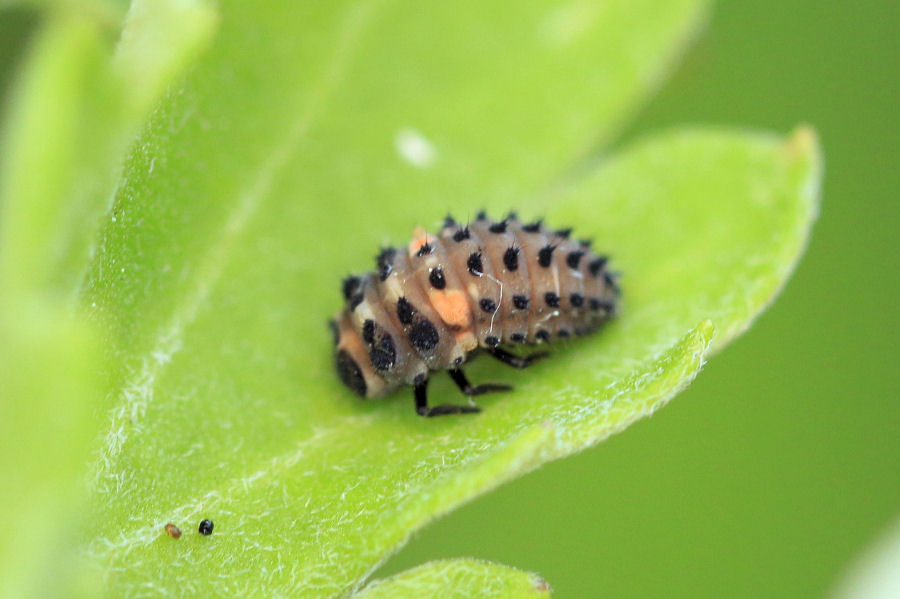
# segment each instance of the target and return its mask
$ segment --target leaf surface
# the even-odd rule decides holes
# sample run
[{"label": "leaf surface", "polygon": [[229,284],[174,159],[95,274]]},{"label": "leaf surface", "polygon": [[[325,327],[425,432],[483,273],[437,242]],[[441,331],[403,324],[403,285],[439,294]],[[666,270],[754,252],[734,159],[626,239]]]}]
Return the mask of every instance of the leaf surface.
[{"label": "leaf surface", "polygon": [[[290,264],[266,259],[273,245],[298,242],[292,226],[271,224],[253,246],[231,256],[220,279],[184,333],[184,347],[161,361],[151,355],[126,388],[124,412],[140,416],[122,425],[128,437],[110,458],[115,479],[100,479],[97,489],[99,536],[90,548],[99,563],[114,570],[114,584],[134,589],[147,579],[201,592],[210,590],[198,571],[218,573],[216,592],[240,592],[246,584],[277,593],[299,588],[311,595],[339,593],[352,587],[420,525],[465,500],[546,461],[586,448],[658,408],[696,375],[710,346],[717,348],[742,329],[773,298],[801,252],[814,214],[818,170],[815,140],[807,129],[787,139],[717,131],[679,131],[639,143],[552,201],[551,222],[575,222],[615,252],[614,264],[622,270],[625,313],[601,334],[569,344],[553,358],[516,376],[477,361],[469,374],[476,380],[514,380],[515,392],[483,398],[484,412],[476,417],[423,420],[414,414],[408,393],[383,401],[360,402],[342,388],[331,371],[330,343],[323,322],[335,274],[316,262],[292,272]],[[176,542],[160,534],[166,520],[188,529],[207,516],[217,523],[213,537],[191,535]],[[454,393],[445,380],[431,386],[435,398]],[[303,309],[283,298],[301,298],[320,309]]]},{"label": "leaf surface", "polygon": [[[106,77],[121,120],[93,167],[99,181],[117,180],[99,235],[72,237],[71,263],[35,258],[49,285],[75,288],[105,346],[103,363],[111,393],[93,399],[103,417],[91,471],[90,530],[84,551],[113,597],[157,594],[338,596],[358,589],[375,567],[428,520],[544,462],[581,450],[655,411],[694,378],[710,349],[722,348],[775,296],[802,251],[816,205],[819,168],[815,138],[806,128],[785,139],[733,131],[683,130],[640,141],[612,160],[584,162],[588,149],[606,144],[656,84],[705,14],[703,2],[576,3],[552,9],[506,2],[425,6],[399,2],[269,3],[223,2],[214,44],[154,111],[118,177],[108,166],[117,144],[200,45],[213,20],[207,10],[172,0],[167,10],[139,2]],[[465,219],[481,207],[519,210],[523,217],[546,214],[552,225],[576,227],[622,271],[624,314],[599,335],[565,345],[556,356],[518,375],[478,361],[469,372],[472,380],[510,380],[516,391],[483,398],[479,416],[425,420],[415,416],[407,392],[383,401],[361,402],[338,384],[325,322],[340,307],[339,280],[346,272],[368,269],[379,242],[401,243],[414,225],[436,223],[449,208]],[[160,30],[180,38],[182,51],[147,57]],[[81,170],[80,156],[48,157],[65,190],[68,173]],[[433,398],[455,394],[447,380],[434,380]],[[203,517],[215,521],[213,536],[195,533]],[[162,531],[170,521],[186,533],[176,541]],[[81,191],[90,212],[98,209],[97,195]],[[9,272],[32,275],[13,261]],[[433,576],[429,566],[411,576]]]},{"label": "leaf surface", "polygon": [[430,562],[383,580],[375,581],[359,592],[352,596],[356,599],[402,599],[440,596],[446,599],[490,598],[515,599],[536,599],[549,597],[551,593],[549,585],[537,575],[500,565],[473,559],[457,559]]}]

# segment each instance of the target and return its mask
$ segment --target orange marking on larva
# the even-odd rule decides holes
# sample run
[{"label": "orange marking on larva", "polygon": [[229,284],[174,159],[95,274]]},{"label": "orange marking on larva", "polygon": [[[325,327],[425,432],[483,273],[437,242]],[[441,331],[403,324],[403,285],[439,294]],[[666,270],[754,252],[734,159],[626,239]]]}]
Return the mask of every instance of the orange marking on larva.
[{"label": "orange marking on larva", "polygon": [[470,326],[471,322],[471,313],[468,302],[464,293],[459,290],[452,290],[440,291],[432,289],[427,292],[429,300],[435,310],[446,324],[452,327],[466,328]]},{"label": "orange marking on larva", "polygon": [[411,257],[415,256],[421,247],[426,244],[428,240],[426,230],[420,226],[414,229],[412,240],[409,245],[409,256]]}]

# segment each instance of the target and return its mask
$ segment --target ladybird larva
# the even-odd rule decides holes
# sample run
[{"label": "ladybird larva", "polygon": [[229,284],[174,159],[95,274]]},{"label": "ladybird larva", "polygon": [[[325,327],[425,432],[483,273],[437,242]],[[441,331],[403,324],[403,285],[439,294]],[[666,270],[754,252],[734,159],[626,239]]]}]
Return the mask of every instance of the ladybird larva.
[{"label": "ladybird larva", "polygon": [[436,237],[417,227],[407,248],[386,248],[377,255],[375,272],[347,277],[342,286],[345,307],[332,323],[336,347],[336,371],[344,384],[361,397],[381,397],[405,385],[413,385],[417,414],[424,416],[479,412],[475,404],[427,406],[427,383],[431,372],[445,369],[462,392],[469,396],[512,388],[507,385],[492,384],[472,385],[460,366],[480,349],[512,367],[524,368],[547,354],[541,351],[522,357],[506,349],[516,345],[534,346],[593,332],[615,315],[620,294],[616,278],[607,268],[607,258],[593,253],[589,241],[571,240],[571,229],[550,230],[540,220],[523,225],[513,213],[500,221],[491,220],[481,211],[473,222],[461,225],[448,215]]}]

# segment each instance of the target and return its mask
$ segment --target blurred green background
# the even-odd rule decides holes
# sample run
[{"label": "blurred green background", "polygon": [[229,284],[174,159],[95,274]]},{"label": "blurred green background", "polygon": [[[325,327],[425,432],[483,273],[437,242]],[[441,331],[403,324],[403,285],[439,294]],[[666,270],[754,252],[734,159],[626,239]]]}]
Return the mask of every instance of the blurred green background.
[{"label": "blurred green background", "polygon": [[424,530],[381,571],[389,574],[437,557],[475,556],[539,572],[553,584],[556,597],[816,597],[826,595],[856,556],[900,514],[900,387],[897,374],[898,276],[900,96],[900,12],[896,3],[876,0],[861,2],[764,0],[752,2],[726,1],[716,5],[710,24],[658,96],[638,116],[619,144],[651,131],[682,123],[715,123],[788,132],[798,122],[810,122],[820,133],[826,159],[823,209],[807,253],[784,293],[745,336],[711,360],[692,387],[651,419],[585,453],[548,466],[466,506]]}]

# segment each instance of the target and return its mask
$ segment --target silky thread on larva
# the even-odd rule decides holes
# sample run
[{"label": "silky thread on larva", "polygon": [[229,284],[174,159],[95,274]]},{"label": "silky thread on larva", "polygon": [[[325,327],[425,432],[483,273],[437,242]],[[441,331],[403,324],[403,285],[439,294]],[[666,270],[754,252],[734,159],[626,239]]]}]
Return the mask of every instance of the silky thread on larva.
[{"label": "silky thread on larva", "polygon": [[595,332],[618,312],[620,292],[617,277],[607,269],[608,258],[593,253],[590,241],[572,239],[572,229],[551,230],[540,220],[522,224],[514,213],[496,222],[481,211],[474,221],[463,224],[447,216],[438,235],[429,235],[419,226],[407,247],[382,249],[376,257],[376,271],[347,277],[341,286],[346,306],[331,323],[334,335],[336,368],[342,382],[361,397],[382,397],[405,385],[413,386],[417,414],[424,416],[478,412],[479,408],[470,401],[467,405],[427,405],[427,385],[430,373],[446,369],[461,391],[469,396],[512,388],[507,385],[487,384],[472,386],[460,367],[480,350],[515,368],[524,368],[547,353],[538,352],[523,356],[509,351],[517,346],[539,346]]}]

